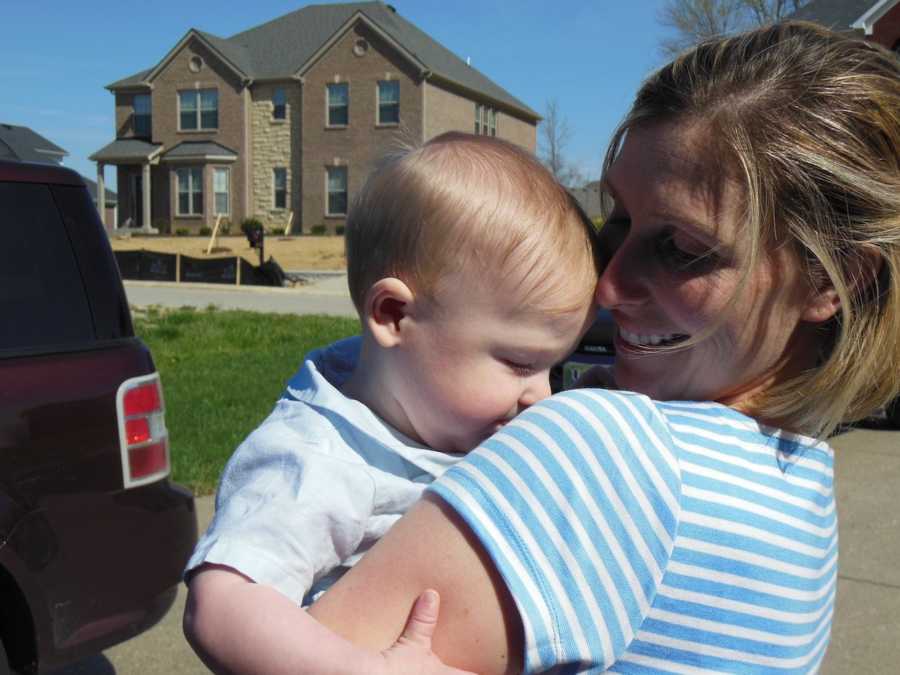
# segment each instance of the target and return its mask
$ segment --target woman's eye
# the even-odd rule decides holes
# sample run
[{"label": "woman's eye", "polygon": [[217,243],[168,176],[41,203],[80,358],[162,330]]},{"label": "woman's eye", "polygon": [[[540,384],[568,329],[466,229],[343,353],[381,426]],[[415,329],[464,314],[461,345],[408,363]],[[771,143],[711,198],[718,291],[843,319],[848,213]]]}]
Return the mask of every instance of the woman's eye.
[{"label": "woman's eye", "polygon": [[716,256],[712,250],[700,251],[698,246],[696,250],[687,250],[679,245],[672,232],[665,232],[659,236],[656,242],[656,252],[662,261],[671,268],[681,271],[698,271],[702,268],[704,269],[715,262]]}]

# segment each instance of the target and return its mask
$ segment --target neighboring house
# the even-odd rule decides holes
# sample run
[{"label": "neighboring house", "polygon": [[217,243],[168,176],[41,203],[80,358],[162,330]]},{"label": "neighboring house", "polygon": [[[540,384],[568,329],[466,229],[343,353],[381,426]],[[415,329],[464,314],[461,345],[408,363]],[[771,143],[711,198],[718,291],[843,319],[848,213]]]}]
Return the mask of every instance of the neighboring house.
[{"label": "neighboring house", "polygon": [[811,0],[808,4],[796,11],[791,18],[816,22],[838,31],[857,33],[894,51],[900,53],[900,0]]},{"label": "neighboring house", "polygon": [[67,151],[27,127],[0,123],[0,158],[29,162],[34,162],[61,165],[64,157],[68,155]]},{"label": "neighboring house", "polygon": [[[116,192],[106,188],[105,191],[105,214],[103,221],[107,228],[115,229],[118,222],[118,200]],[[92,200],[99,210],[97,192],[97,183],[86,176],[82,176]]]},{"label": "neighboring house", "polygon": [[98,182],[102,187],[104,164],[116,165],[121,219],[144,227],[164,223],[193,230],[212,225],[220,214],[236,224],[248,216],[283,226],[292,212],[295,233],[323,224],[330,231],[344,224],[348,204],[377,159],[401,139],[418,143],[450,129],[497,136],[535,151],[537,113],[400,16],[392,6],[378,2],[309,6],[225,39],[192,28],[155,66],[107,86],[115,96],[116,139],[90,157],[98,163]]},{"label": "neighboring house", "polygon": [[[4,159],[60,165],[68,152],[27,127],[0,123],[0,159]],[[116,193],[106,189],[106,202],[103,222],[108,227],[113,227],[117,221]],[[92,180],[82,176],[87,186],[96,207],[97,204],[96,185]]]},{"label": "neighboring house", "polygon": [[603,217],[602,193],[600,181],[591,181],[582,187],[576,188],[570,188],[569,192],[577,200],[587,216],[593,220]]}]

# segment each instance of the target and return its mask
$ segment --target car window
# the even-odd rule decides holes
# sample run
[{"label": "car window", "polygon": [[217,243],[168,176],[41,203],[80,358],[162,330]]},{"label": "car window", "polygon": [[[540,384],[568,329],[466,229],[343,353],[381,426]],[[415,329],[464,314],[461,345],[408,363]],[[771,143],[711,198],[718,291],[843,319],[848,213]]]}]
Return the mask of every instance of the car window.
[{"label": "car window", "polygon": [[0,353],[28,349],[62,346],[93,340],[94,334],[90,309],[69,240],[48,186],[23,183],[0,183],[0,234],[4,238],[0,250],[0,323]]}]

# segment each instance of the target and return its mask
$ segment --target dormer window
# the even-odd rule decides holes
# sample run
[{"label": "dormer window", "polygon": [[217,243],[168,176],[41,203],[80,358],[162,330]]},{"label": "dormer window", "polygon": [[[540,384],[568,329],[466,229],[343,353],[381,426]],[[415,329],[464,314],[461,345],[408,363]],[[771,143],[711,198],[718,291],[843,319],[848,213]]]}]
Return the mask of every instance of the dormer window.
[{"label": "dormer window", "polygon": [[132,120],[134,137],[148,138],[152,138],[151,96],[146,94],[136,94],[133,98],[133,109]]},{"label": "dormer window", "polygon": [[272,98],[273,110],[273,119],[278,120],[282,120],[286,119],[286,93],[284,88],[279,87],[274,89]]},{"label": "dormer window", "polygon": [[183,131],[202,130],[216,130],[218,126],[218,92],[214,88],[213,89],[178,91],[179,109],[179,130]]}]

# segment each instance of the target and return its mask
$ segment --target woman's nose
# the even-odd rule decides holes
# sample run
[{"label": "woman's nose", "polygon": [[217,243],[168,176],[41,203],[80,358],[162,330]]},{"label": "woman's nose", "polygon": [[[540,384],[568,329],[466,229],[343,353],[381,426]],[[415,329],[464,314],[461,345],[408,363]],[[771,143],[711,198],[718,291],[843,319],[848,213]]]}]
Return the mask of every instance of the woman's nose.
[{"label": "woman's nose", "polygon": [[609,259],[598,281],[595,298],[598,305],[610,309],[637,302],[643,298],[646,270],[636,254],[635,246],[626,240],[618,246]]}]

